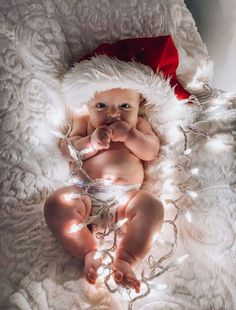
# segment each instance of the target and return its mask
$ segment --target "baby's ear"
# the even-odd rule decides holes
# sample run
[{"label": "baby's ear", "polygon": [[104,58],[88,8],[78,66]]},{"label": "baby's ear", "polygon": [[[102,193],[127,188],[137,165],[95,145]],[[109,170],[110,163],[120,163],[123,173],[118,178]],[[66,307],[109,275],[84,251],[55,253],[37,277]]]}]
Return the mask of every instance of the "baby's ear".
[{"label": "baby's ear", "polygon": [[143,116],[143,118],[146,114],[145,112],[145,108],[144,106],[146,102],[146,99],[142,96],[144,95],[140,94],[140,98],[139,109],[139,116]]},{"label": "baby's ear", "polygon": [[146,99],[142,96],[144,95],[140,94],[140,99],[139,104],[140,102],[139,107],[143,107],[145,105],[146,101]]}]

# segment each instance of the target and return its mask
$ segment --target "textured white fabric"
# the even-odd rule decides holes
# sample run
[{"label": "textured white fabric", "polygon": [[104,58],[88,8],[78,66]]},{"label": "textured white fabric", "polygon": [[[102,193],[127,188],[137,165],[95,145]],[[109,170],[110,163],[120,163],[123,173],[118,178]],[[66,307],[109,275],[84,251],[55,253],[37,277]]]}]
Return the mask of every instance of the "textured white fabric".
[{"label": "textured white fabric", "polygon": [[[68,177],[68,165],[61,156],[57,147],[57,139],[53,131],[58,132],[58,127],[65,119],[66,113],[61,94],[60,79],[74,61],[86,53],[90,52],[101,43],[132,37],[171,34],[180,53],[179,77],[187,87],[197,93],[202,92],[202,85],[212,79],[212,64],[195,26],[192,17],[182,0],[165,1],[161,0],[137,0],[123,1],[91,0],[81,1],[43,0],[39,1],[7,0],[0,2],[0,28],[1,36],[0,65],[1,127],[0,138],[1,172],[0,176],[1,188],[1,230],[0,278],[1,308],[8,309],[124,309],[127,304],[119,295],[110,295],[105,288],[93,288],[81,278],[82,270],[78,262],[65,252],[50,233],[43,218],[43,205],[47,196],[55,189],[61,187]],[[198,191],[198,197],[194,202],[184,195],[181,205],[190,207],[193,222],[189,224],[183,216],[178,219],[179,241],[176,257],[186,253],[191,256],[181,265],[155,281],[168,284],[168,289],[164,291],[154,289],[150,295],[136,303],[134,307],[144,309],[236,309],[235,291],[236,287],[235,262],[236,253],[235,238],[235,216],[236,212],[235,193],[235,113],[236,99],[234,94],[215,91],[214,98],[206,104],[207,110],[200,115],[195,127],[207,131],[212,135],[220,135],[227,144],[223,150],[210,148],[205,138],[190,134],[189,143],[193,145],[192,157],[183,155],[183,135],[175,128],[177,124],[186,125],[192,122],[198,111],[194,105],[192,113],[177,113],[167,110],[166,119],[160,120],[152,110],[146,112],[152,124],[164,139],[159,165],[152,165],[148,171],[146,186],[158,195],[163,194],[163,182],[169,180],[161,165],[168,160],[186,169],[181,171],[175,170],[174,177],[183,190],[189,187]],[[198,177],[186,177],[189,169],[197,165],[200,170]],[[156,245],[151,252],[159,256],[161,249]],[[173,195],[178,195],[178,191],[174,190]],[[163,232],[170,233],[164,227]]]}]

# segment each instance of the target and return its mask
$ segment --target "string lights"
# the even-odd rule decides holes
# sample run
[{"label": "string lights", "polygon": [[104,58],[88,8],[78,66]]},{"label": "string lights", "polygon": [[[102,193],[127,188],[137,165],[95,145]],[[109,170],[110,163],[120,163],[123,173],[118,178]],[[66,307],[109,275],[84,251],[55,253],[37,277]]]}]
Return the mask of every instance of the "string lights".
[{"label": "string lights", "polygon": [[[117,247],[117,240],[119,236],[119,229],[129,220],[126,218],[121,220],[114,224],[112,228],[108,226],[108,222],[105,223],[105,227],[103,232],[96,232],[96,238],[100,241],[104,241],[107,236],[113,235],[112,244],[109,248],[104,248],[98,249],[94,255],[94,260],[101,259],[103,264],[97,269],[99,283],[103,283],[110,293],[114,293],[118,292],[129,301],[129,309],[132,309],[134,302],[148,295],[153,287],[153,280],[157,278],[167,271],[176,267],[188,258],[188,253],[166,264],[165,262],[173,256],[177,248],[178,232],[176,222],[179,216],[184,216],[190,224],[192,221],[192,215],[188,209],[180,207],[181,199],[186,195],[193,200],[198,197],[198,193],[190,188],[187,188],[178,199],[172,200],[165,192],[162,196],[165,210],[172,206],[176,211],[173,219],[164,221],[163,225],[169,225],[173,232],[173,241],[166,240],[161,232],[153,237],[152,242],[164,247],[167,252],[157,260],[150,254],[147,259],[149,269],[141,270],[141,293],[136,294],[128,288],[117,287],[112,277],[113,271],[112,267],[114,260],[114,252]],[[81,189],[81,194],[75,193],[64,194],[64,199],[68,201],[79,198],[84,194],[91,196],[101,205],[95,215],[91,215],[85,222],[78,224],[73,224],[70,229],[69,233],[75,233],[92,223],[103,214],[107,214],[109,209],[118,203],[122,202],[122,196],[117,199],[106,201],[98,199],[88,193],[89,188],[95,181],[89,177],[82,167],[82,156],[94,150],[90,147],[81,151],[76,151],[73,145],[68,138],[68,133],[67,138],[69,151],[71,156],[76,164],[76,171],[80,171],[88,181],[87,186],[85,190]],[[216,137],[211,138],[208,133],[202,130],[198,129],[191,125],[184,129],[182,126],[178,126],[184,137],[184,145],[183,154],[189,158],[193,153],[193,149],[189,145],[188,135],[191,134],[204,138],[209,143],[219,149],[224,149],[224,143],[216,139]],[[209,85],[204,84],[204,89],[208,91],[208,95],[200,97],[190,96],[189,101],[200,108],[200,113],[205,112],[204,100],[208,99],[213,95],[213,91]],[[162,168],[171,172],[175,167],[180,171],[184,171],[187,176],[191,175],[197,177],[199,173],[200,169],[195,166],[186,170],[182,167],[178,165],[168,165]],[[155,286],[156,289],[166,289],[168,286],[164,283],[160,283]],[[167,180],[166,189],[173,185],[172,180]]]},{"label": "string lights", "polygon": [[[101,240],[113,233],[113,245],[109,248],[96,251],[93,259],[102,259],[102,264],[97,271],[99,284],[103,281],[110,293],[120,292],[125,289],[129,298],[129,309],[132,309],[133,303],[139,299],[148,295],[151,291],[149,283],[152,280],[170,269],[175,267],[183,261],[183,258],[179,258],[175,261],[164,266],[163,262],[174,254],[177,246],[177,227],[175,223],[179,214],[181,215],[180,209],[174,201],[173,204],[178,211],[173,220],[164,221],[164,224],[168,224],[172,227],[174,234],[174,238],[173,242],[167,241],[161,238],[161,234],[158,234],[153,237],[153,245],[155,242],[164,245],[170,250],[156,262],[153,256],[148,257],[149,272],[144,273],[144,269],[141,273],[141,283],[146,287],[146,291],[134,297],[131,297],[131,293],[129,288],[111,287],[114,286],[114,281],[110,281],[112,278],[113,270],[112,265],[114,261],[114,257],[113,254],[117,247],[118,230],[129,220],[126,218],[122,219],[117,222],[112,229],[105,228],[103,232],[96,233],[96,237]],[[78,224],[73,224],[70,229],[69,233],[75,233],[92,223],[105,211],[106,212],[119,201],[114,200],[110,201],[101,201],[93,196],[93,199],[99,200],[101,206],[95,215],[90,216],[86,222]],[[82,170],[82,156],[73,148],[72,144],[69,144],[69,150],[72,158],[76,159],[78,163],[77,169]],[[65,200],[80,199],[81,194],[74,193],[64,194]],[[92,195],[88,193],[89,184],[84,194]],[[83,195],[83,190],[81,190],[81,191]],[[187,256],[183,257],[187,259]]]}]

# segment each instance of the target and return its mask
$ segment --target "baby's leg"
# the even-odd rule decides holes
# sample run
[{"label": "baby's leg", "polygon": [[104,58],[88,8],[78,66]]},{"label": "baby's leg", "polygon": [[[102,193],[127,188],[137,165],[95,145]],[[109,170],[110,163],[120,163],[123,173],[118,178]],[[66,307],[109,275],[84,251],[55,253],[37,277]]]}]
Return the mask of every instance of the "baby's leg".
[{"label": "baby's leg", "polygon": [[148,192],[141,190],[128,191],[127,196],[128,202],[119,208],[118,213],[118,220],[125,217],[128,218],[126,233],[118,246],[114,263],[115,277],[116,282],[134,288],[138,293],[140,288],[140,283],[137,279],[132,269],[132,266],[144,257],[148,253],[152,246],[153,240],[153,236],[160,231],[163,222],[164,214],[164,209],[162,203],[156,199],[154,195]]},{"label": "baby's leg", "polygon": [[84,261],[84,266],[85,276],[89,283],[94,284],[97,277],[97,268],[101,265],[101,261],[93,259],[97,247],[96,242],[92,234],[86,226],[79,231],[73,232],[72,228],[80,224],[89,217],[91,210],[91,201],[89,196],[83,195],[74,199],[68,199],[68,194],[74,193],[75,194],[82,194],[77,186],[70,186],[68,187],[62,188],[53,193],[47,200],[44,207],[44,213],[47,224],[50,229],[61,244],[72,256]]}]

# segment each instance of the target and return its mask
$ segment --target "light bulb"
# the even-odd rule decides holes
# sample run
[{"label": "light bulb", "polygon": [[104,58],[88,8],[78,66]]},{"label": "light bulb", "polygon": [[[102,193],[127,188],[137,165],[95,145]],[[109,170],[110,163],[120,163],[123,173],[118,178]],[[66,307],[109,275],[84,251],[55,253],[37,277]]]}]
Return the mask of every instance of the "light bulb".
[{"label": "light bulb", "polygon": [[111,257],[107,255],[106,255],[104,259],[103,257],[103,263],[106,264],[106,265],[111,263]]},{"label": "light bulb", "polygon": [[96,252],[94,256],[95,261],[96,260],[100,258],[101,258],[104,253],[104,251],[100,250],[96,251]]},{"label": "light bulb", "polygon": [[66,202],[67,201],[71,201],[72,200],[81,198],[81,194],[77,193],[66,193],[68,194],[64,194],[63,196]]},{"label": "light bulb", "polygon": [[184,151],[184,155],[190,155],[192,151],[190,148],[188,149],[187,149]]},{"label": "light bulb", "polygon": [[157,233],[153,235],[152,238],[152,243],[155,243],[158,238],[158,233]]},{"label": "light bulb", "polygon": [[[161,290],[166,290],[168,287],[168,285],[163,283],[156,283],[154,278],[150,283],[149,281],[149,286],[151,290],[156,290],[154,291]],[[154,294],[156,294],[155,292]]]},{"label": "light bulb", "polygon": [[184,215],[190,224],[192,221],[192,216],[190,212],[188,211],[190,210],[187,210]]},{"label": "light bulb", "polygon": [[75,233],[83,229],[86,225],[81,223],[79,224],[73,224],[70,228],[69,233]]},{"label": "light bulb", "polygon": [[189,190],[186,192],[193,198],[199,197],[198,196],[198,194],[196,192]]},{"label": "light bulb", "polygon": [[119,204],[123,205],[127,204],[128,200],[129,201],[126,195],[123,195],[118,198],[117,197],[117,201],[119,202]]},{"label": "light bulb", "polygon": [[70,193],[66,194],[63,195],[65,201],[71,201],[72,199],[72,194]]},{"label": "light bulb", "polygon": [[128,218],[125,218],[120,220],[116,223],[115,228],[116,229],[118,229],[119,228],[128,221]]},{"label": "light bulb", "polygon": [[81,156],[86,155],[84,154],[88,154],[94,151],[94,149],[91,145],[90,147],[80,150],[80,152],[79,152]]},{"label": "light bulb", "polygon": [[169,286],[163,283],[158,283],[156,286],[157,289],[160,290],[166,290],[168,287]]},{"label": "light bulb", "polygon": [[187,254],[183,256],[178,258],[173,262],[172,262],[166,267],[171,268],[176,267],[176,266],[181,264],[184,260],[188,258],[190,256]]},{"label": "light bulb", "polygon": [[198,175],[199,171],[199,168],[193,168],[189,171],[194,175]]},{"label": "light bulb", "polygon": [[61,132],[54,130],[50,130],[51,133],[57,137],[62,139],[65,138],[65,134],[64,136]]},{"label": "light bulb", "polygon": [[78,157],[76,152],[74,148],[74,147],[69,144],[67,144],[69,152],[72,158],[76,161],[78,160]]},{"label": "light bulb", "polygon": [[179,264],[180,264],[189,257],[189,254],[185,254],[187,255],[183,255],[182,257],[177,258],[176,263]]},{"label": "light bulb", "polygon": [[104,266],[100,266],[97,270],[97,273],[99,276],[102,275],[105,270]]},{"label": "light bulb", "polygon": [[[110,273],[109,269],[106,268],[105,270],[105,267],[102,273],[102,274],[99,275],[96,282],[99,283],[103,283],[105,279]],[[100,268],[99,266],[98,270]]]}]

